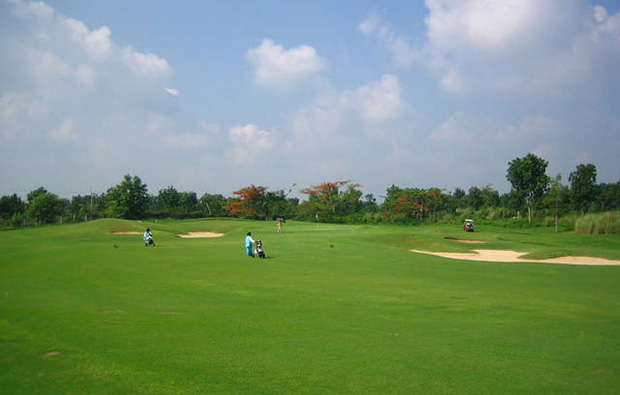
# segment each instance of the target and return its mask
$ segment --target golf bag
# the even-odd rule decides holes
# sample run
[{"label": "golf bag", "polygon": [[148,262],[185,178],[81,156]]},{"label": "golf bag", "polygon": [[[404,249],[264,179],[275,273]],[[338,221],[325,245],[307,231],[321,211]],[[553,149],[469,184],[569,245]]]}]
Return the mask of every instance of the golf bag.
[{"label": "golf bag", "polygon": [[150,245],[155,246],[155,243],[152,235],[150,234],[149,234],[144,238],[145,246],[149,246]]},{"label": "golf bag", "polygon": [[255,256],[256,256],[260,258],[266,258],[265,254],[262,247],[262,242],[263,241],[260,240],[256,241],[255,254]]}]

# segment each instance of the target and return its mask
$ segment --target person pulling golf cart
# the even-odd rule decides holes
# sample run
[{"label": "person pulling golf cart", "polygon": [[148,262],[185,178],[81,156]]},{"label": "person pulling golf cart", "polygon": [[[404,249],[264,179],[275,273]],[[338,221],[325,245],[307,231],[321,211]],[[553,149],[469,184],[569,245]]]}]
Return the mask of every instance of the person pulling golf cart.
[{"label": "person pulling golf cart", "polygon": [[463,230],[469,232],[474,232],[474,221],[470,219],[466,219],[463,226]]},{"label": "person pulling golf cart", "polygon": [[149,246],[150,245],[155,246],[155,244],[152,233],[150,229],[148,227],[144,233],[143,237],[145,245],[145,246]]}]

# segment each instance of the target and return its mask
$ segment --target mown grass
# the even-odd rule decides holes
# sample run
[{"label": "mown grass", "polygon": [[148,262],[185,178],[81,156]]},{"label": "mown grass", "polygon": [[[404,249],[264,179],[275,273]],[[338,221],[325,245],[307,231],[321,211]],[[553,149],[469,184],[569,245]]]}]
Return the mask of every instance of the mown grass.
[{"label": "mown grass", "polygon": [[[620,260],[620,238],[616,235],[555,234],[549,229],[518,230],[486,228],[469,235],[454,227],[346,226],[287,222],[284,234],[277,236],[275,223],[223,220],[141,222],[102,220],[89,223],[0,232],[0,292],[2,312],[0,324],[0,387],[3,393],[18,394],[76,393],[87,394],[407,394],[417,393],[440,394],[502,393],[613,394],[620,388],[620,267],[590,267],[519,263],[507,264],[465,262],[411,253],[409,248],[460,252],[478,248],[516,249],[540,258],[562,255],[590,255]],[[246,231],[263,240],[268,260],[245,258],[242,241]],[[110,234],[114,231],[141,231],[147,227],[154,228],[157,248],[144,248],[140,236]],[[214,239],[180,239],[176,235],[190,231],[224,232],[226,236]],[[485,240],[485,245],[461,244],[445,237]]]}]

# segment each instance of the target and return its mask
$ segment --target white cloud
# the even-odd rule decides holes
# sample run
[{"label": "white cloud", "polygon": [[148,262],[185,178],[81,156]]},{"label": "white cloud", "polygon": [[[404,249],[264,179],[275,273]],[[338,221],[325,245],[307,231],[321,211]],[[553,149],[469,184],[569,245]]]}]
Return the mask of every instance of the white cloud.
[{"label": "white cloud", "polygon": [[128,65],[132,72],[138,75],[147,77],[161,75],[167,75],[172,72],[172,68],[165,59],[155,54],[149,53],[143,53],[133,50],[130,46],[122,49],[122,59],[124,63]]},{"label": "white cloud", "polygon": [[165,92],[172,96],[179,96],[180,94],[179,90],[174,88],[165,88]]},{"label": "white cloud", "polygon": [[85,24],[74,19],[59,17],[59,18],[68,28],[70,37],[84,47],[90,56],[96,59],[101,59],[107,57],[112,47],[112,43],[110,40],[111,31],[106,25],[96,30],[90,31]]},{"label": "white cloud", "polygon": [[6,139],[13,138],[24,134],[28,134],[33,124],[37,122],[48,113],[48,107],[42,102],[34,98],[30,94],[23,92],[10,92],[0,96],[0,135]]},{"label": "white cloud", "polygon": [[396,34],[391,26],[382,20],[381,16],[376,12],[371,12],[367,18],[358,25],[358,31],[368,36],[374,36],[384,44],[393,54],[394,62],[398,65],[410,65],[416,61],[419,57],[419,50],[411,43],[411,39],[405,36]]},{"label": "white cloud", "polygon": [[[620,24],[618,15],[609,16],[606,10],[599,6],[590,8],[580,1],[551,0],[542,2],[531,0],[498,0],[491,2],[484,0],[425,0],[430,12],[425,22],[428,26],[426,55],[428,63],[438,75],[440,83],[446,91],[466,93],[477,92],[532,93],[556,97],[578,87],[591,94],[602,87],[601,77],[609,75],[613,65],[620,63]],[[602,65],[607,65],[604,72],[598,68]]]},{"label": "white cloud", "polygon": [[13,6],[13,12],[17,15],[21,17],[35,17],[39,19],[45,20],[49,20],[53,18],[55,14],[54,9],[42,2],[25,2],[21,0],[8,0]]},{"label": "white cloud", "polygon": [[467,0],[463,1],[445,0],[427,0],[426,4],[431,12],[427,20],[429,40],[436,46],[451,48],[460,42],[465,41],[478,48],[494,48],[509,44],[527,35],[527,26],[535,20],[536,6],[536,0],[498,0],[494,1],[482,0]]},{"label": "white cloud", "polygon": [[69,118],[63,121],[61,125],[51,130],[47,134],[47,139],[52,140],[60,141],[75,140],[77,137],[77,133],[75,127],[75,121]]},{"label": "white cloud", "polygon": [[282,45],[276,44],[271,40],[265,38],[260,45],[247,51],[246,55],[248,60],[255,68],[255,76],[254,81],[259,84],[266,85],[276,85],[293,82],[307,77],[317,73],[325,69],[326,63],[324,59],[318,55],[317,51],[312,46],[302,45],[287,50]]},{"label": "white cloud", "polygon": [[380,81],[371,82],[370,84],[362,86],[352,92],[342,92],[340,101],[345,108],[350,107],[356,110],[360,114],[363,119],[373,121],[384,121],[398,118],[402,114],[403,104],[401,93],[401,85],[398,77],[394,75],[389,74],[382,76]]},{"label": "white cloud", "polygon": [[264,155],[274,147],[275,143],[275,138],[271,132],[260,129],[257,125],[251,124],[234,126],[229,130],[229,137],[230,141],[233,145],[233,149],[230,155],[235,163],[241,165],[254,163],[265,156]]}]

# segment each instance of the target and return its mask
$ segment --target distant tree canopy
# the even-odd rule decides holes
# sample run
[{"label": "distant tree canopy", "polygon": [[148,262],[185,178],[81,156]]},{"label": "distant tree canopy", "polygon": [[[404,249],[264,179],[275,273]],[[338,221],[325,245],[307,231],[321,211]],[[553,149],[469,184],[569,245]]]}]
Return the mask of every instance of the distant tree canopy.
[{"label": "distant tree canopy", "polygon": [[300,210],[304,213],[307,219],[311,219],[317,215],[324,218],[330,219],[350,215],[356,213],[363,205],[360,200],[363,194],[359,189],[360,185],[352,183],[349,179],[343,181],[327,182],[315,185],[301,190],[301,193],[308,195],[308,200],[301,204]]},{"label": "distant tree canopy", "polygon": [[290,217],[294,216],[294,202],[287,198],[283,190],[273,191],[267,191],[267,187],[250,185],[232,193],[237,196],[222,207],[229,215],[242,218],[266,220],[273,219],[277,217]]},{"label": "distant tree canopy", "polygon": [[444,221],[460,221],[465,218],[510,219],[519,218],[522,210],[527,210],[528,223],[535,219],[547,221],[551,217],[556,225],[563,216],[615,210],[620,210],[620,182],[596,184],[597,171],[594,164],[579,164],[569,177],[569,185],[562,184],[561,174],[551,180],[545,173],[549,163],[532,153],[509,162],[506,176],[512,187],[509,193],[500,194],[489,185],[482,187],[456,188],[452,194],[439,188],[406,187],[390,185],[380,205],[372,194],[363,194],[360,185],[348,180],[324,182],[299,190],[308,198],[304,201],[288,197],[293,189],[271,191],[265,186],[251,185],[233,192],[231,198],[218,194],[205,193],[200,197],[193,191],[181,192],[171,185],[162,189],[155,195],[149,194],[145,183],[137,176],[126,174],[120,183],[108,189],[106,193],[78,195],[65,200],[41,187],[29,192],[24,201],[16,194],[0,197],[0,227],[36,225],[56,222],[81,221],[104,217],[133,219],[154,218],[234,217],[261,220],[271,220],[279,218],[330,222],[365,223],[391,222],[410,224]]}]

